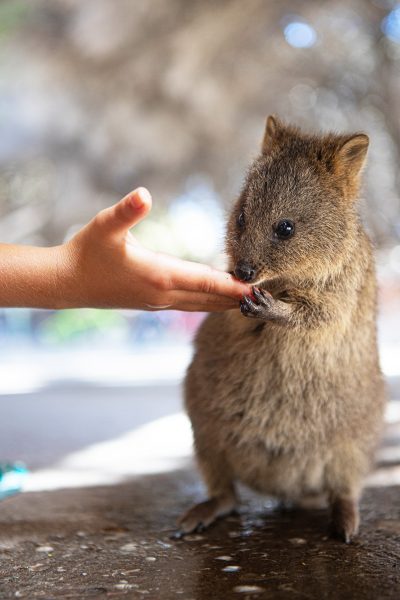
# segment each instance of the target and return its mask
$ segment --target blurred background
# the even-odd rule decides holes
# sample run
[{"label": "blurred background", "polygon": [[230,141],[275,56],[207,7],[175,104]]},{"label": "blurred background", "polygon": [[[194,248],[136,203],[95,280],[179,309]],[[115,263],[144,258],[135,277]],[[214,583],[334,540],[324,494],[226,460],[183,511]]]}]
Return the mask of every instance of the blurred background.
[{"label": "blurred background", "polygon": [[[246,0],[190,0],[154,0],[150,3],[127,0],[13,0],[0,2],[0,241],[51,246],[63,241],[99,211],[141,184],[151,189],[154,198],[154,212],[134,231],[145,245],[186,258],[222,266],[225,215],[240,188],[245,168],[258,151],[267,114],[274,113],[309,130],[366,131],[372,139],[362,201],[363,217],[376,246],[379,283],[379,335],[383,368],[395,397],[400,371],[400,5],[393,0]],[[168,312],[150,313],[86,310],[61,312],[0,309],[0,391],[1,395],[0,458],[23,459],[33,468],[46,468],[93,444],[109,444],[136,427],[143,439],[156,439],[163,457],[173,431],[184,431],[185,447],[176,453],[190,452],[190,433],[180,414],[180,382],[191,355],[191,341],[202,315]],[[106,480],[126,449],[114,454],[105,446],[110,463]],[[390,418],[395,423],[399,411],[392,403]],[[83,481],[90,481],[88,461]]]}]

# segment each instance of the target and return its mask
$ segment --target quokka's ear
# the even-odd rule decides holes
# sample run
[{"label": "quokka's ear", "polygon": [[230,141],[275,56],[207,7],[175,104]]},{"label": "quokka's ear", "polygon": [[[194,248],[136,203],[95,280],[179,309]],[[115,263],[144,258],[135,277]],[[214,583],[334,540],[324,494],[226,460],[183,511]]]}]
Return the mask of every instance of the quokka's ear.
[{"label": "quokka's ear", "polygon": [[269,151],[276,141],[280,130],[284,127],[277,117],[271,115],[266,119],[266,124],[264,136],[262,144],[262,152],[265,153]]},{"label": "quokka's ear", "polygon": [[356,177],[360,172],[365,162],[367,152],[369,144],[369,137],[365,134],[356,134],[344,141],[344,142],[340,147],[337,153],[337,160],[340,166],[346,170],[349,175]]}]

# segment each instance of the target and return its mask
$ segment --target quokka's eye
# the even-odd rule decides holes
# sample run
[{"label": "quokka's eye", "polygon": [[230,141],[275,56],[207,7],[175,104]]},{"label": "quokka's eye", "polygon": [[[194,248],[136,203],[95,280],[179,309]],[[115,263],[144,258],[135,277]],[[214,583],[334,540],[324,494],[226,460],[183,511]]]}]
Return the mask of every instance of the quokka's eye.
[{"label": "quokka's eye", "polygon": [[276,236],[280,239],[287,239],[292,237],[295,231],[295,225],[291,220],[285,219],[278,222],[274,227],[274,232]]},{"label": "quokka's eye", "polygon": [[245,224],[245,217],[243,212],[241,212],[238,217],[237,219],[237,223],[239,227],[239,228],[243,228]]}]

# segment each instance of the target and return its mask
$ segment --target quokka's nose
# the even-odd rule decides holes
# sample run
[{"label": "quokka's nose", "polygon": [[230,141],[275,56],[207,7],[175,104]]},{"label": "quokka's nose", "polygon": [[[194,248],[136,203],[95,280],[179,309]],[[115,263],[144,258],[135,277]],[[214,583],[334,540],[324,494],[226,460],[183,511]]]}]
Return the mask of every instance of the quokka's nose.
[{"label": "quokka's nose", "polygon": [[256,270],[252,267],[243,261],[239,261],[236,266],[234,272],[236,277],[241,280],[247,282],[249,282],[253,280],[255,276],[256,272]]}]

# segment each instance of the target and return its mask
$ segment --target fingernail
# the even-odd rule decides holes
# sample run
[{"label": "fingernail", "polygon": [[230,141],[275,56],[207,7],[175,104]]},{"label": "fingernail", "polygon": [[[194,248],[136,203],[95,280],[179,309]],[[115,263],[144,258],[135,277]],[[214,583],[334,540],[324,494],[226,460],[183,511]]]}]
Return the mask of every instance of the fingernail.
[{"label": "fingernail", "polygon": [[142,207],[143,205],[143,201],[140,194],[138,190],[134,190],[131,194],[130,199],[131,205],[135,208],[137,209]]},{"label": "fingernail", "polygon": [[148,204],[151,203],[151,197],[150,193],[147,189],[143,187],[138,188],[132,192],[131,200],[132,204],[135,208],[141,208],[144,204]]}]

